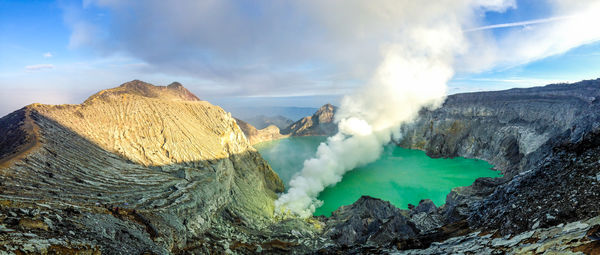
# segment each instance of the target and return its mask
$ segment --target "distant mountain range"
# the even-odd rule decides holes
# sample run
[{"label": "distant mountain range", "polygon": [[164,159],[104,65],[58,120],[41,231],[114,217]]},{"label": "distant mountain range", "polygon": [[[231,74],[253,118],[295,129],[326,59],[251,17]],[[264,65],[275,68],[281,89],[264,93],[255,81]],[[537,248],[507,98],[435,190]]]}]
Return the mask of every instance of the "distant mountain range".
[{"label": "distant mountain range", "polygon": [[282,129],[286,128],[294,122],[293,120],[285,117],[281,115],[273,116],[258,115],[254,117],[250,118],[244,120],[258,129],[262,129],[267,127],[271,125],[273,125],[279,128],[280,129]]},{"label": "distant mountain range", "polygon": [[[337,132],[337,126],[334,122],[334,115],[337,108],[330,104],[326,104],[321,107],[313,114],[302,118],[295,122],[281,117],[269,118],[264,116],[253,119],[258,126],[263,128],[259,128],[247,122],[240,119],[236,119],[238,124],[252,145],[253,144],[293,136],[331,136]],[[279,126],[275,125],[274,122],[278,122]],[[285,128],[280,128],[286,124]]]},{"label": "distant mountain range", "polygon": [[319,109],[315,107],[296,107],[274,106],[259,106],[255,107],[229,107],[223,108],[232,113],[232,115],[244,120],[250,120],[259,116],[281,116],[285,118],[293,120],[297,120],[306,116],[312,115],[312,114]]}]

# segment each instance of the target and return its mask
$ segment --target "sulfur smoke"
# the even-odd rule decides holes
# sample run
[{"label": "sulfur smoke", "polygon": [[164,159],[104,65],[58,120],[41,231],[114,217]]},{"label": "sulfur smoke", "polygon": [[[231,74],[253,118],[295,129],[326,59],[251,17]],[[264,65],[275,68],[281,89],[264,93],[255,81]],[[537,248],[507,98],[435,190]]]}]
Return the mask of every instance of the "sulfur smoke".
[{"label": "sulfur smoke", "polygon": [[317,199],[318,194],[327,187],[340,181],[346,172],[376,160],[382,152],[383,146],[389,143],[393,136],[397,138],[400,125],[412,121],[421,109],[438,107],[444,100],[446,93],[446,84],[453,75],[453,64],[455,57],[463,53],[468,42],[462,31],[463,26],[470,25],[469,18],[477,11],[487,8],[496,8],[499,1],[491,1],[491,4],[465,1],[452,5],[458,1],[441,1],[426,8],[413,4],[418,1],[396,2],[407,16],[393,32],[393,40],[382,44],[382,61],[369,82],[352,94],[344,97],[336,116],[339,132],[320,145],[314,158],[305,161],[301,172],[291,180],[289,190],[275,202],[277,213],[290,212],[302,217],[308,217],[323,203]]}]

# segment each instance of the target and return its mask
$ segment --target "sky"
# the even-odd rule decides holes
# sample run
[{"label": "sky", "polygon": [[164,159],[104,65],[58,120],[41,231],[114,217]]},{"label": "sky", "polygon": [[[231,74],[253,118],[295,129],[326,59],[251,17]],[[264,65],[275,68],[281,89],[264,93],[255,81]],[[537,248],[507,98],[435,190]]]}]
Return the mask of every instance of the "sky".
[{"label": "sky", "polygon": [[[403,39],[396,37],[403,29],[402,11],[394,7],[394,1],[322,0],[287,1],[213,0],[198,1],[184,0],[176,2],[155,0],[16,1],[0,0],[0,117],[34,102],[51,104],[80,103],[95,92],[137,79],[162,86],[177,80],[201,98],[225,107],[264,106],[284,106],[317,107],[328,102],[336,103],[340,96],[351,92],[367,82],[381,61],[383,48],[388,44]],[[465,14],[461,29],[468,40],[453,60],[455,73],[448,84],[448,93],[505,89],[600,78],[600,32],[595,24],[600,24],[600,1],[534,0],[523,1],[501,0],[458,0],[477,2],[476,6],[487,6]],[[428,13],[428,1],[411,1],[418,9]]]}]

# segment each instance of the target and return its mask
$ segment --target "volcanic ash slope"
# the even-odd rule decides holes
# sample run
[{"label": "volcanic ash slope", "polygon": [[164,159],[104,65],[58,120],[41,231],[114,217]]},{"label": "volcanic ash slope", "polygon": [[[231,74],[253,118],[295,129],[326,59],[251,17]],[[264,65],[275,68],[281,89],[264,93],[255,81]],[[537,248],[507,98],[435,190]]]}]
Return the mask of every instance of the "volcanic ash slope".
[{"label": "volcanic ash slope", "polygon": [[0,118],[0,216],[0,250],[16,252],[41,252],[85,251],[92,252],[137,254],[147,251],[161,254],[185,251],[206,252],[223,252],[230,248],[251,251],[257,249],[286,248],[286,241],[271,241],[269,229],[262,229],[273,224],[273,204],[277,192],[283,191],[282,181],[249,143],[231,115],[220,108],[199,99],[177,82],[167,86],[156,86],[135,80],[115,88],[102,91],[92,96],[80,105],[31,105]]}]

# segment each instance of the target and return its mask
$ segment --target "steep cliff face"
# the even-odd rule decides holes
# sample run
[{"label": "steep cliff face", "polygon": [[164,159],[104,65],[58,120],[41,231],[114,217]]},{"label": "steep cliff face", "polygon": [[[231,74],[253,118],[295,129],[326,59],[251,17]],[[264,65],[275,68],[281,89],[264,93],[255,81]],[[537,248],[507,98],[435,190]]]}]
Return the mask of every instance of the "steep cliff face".
[{"label": "steep cliff face", "polygon": [[327,136],[334,135],[337,131],[337,126],[334,122],[334,115],[337,108],[330,104],[326,104],[311,116],[305,117],[294,123],[289,126],[281,131],[282,134],[289,134],[293,136]]},{"label": "steep cliff face", "polygon": [[260,243],[268,241],[269,231],[257,231],[273,224],[273,204],[277,192],[283,191],[283,184],[267,163],[250,145],[233,118],[220,108],[199,100],[179,84],[160,87],[138,81],[132,81],[114,89],[99,92],[80,105],[30,105],[0,119],[0,164],[0,207],[2,211],[0,243],[8,251],[48,252],[54,249],[78,249],[108,253],[138,254],[149,250],[160,254],[192,249],[198,252],[222,251],[231,248],[223,243],[232,240]]},{"label": "steep cliff face", "polygon": [[403,147],[425,150],[431,157],[450,157],[459,156],[482,159],[493,164],[505,174],[512,176],[527,168],[528,164],[538,160],[536,151],[548,140],[564,132],[584,125],[599,113],[600,79],[570,84],[558,84],[541,87],[490,92],[459,94],[449,96],[443,106],[437,110],[421,112],[420,117],[415,123],[403,127],[403,136],[399,143]]},{"label": "steep cliff face", "polygon": [[491,229],[499,230],[500,234],[519,233],[533,229],[548,227],[594,217],[600,212],[600,184],[600,131],[600,121],[596,120],[595,127],[574,142],[570,141],[569,134],[554,138],[548,145],[552,146],[551,152],[533,167],[496,188],[493,193],[474,206],[474,211],[469,218],[473,225]]}]

